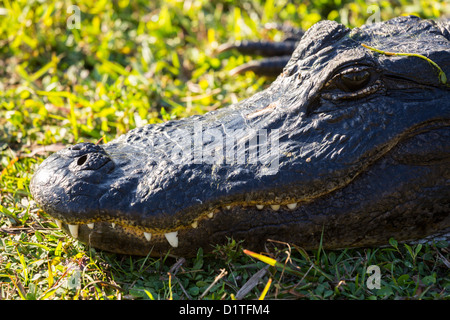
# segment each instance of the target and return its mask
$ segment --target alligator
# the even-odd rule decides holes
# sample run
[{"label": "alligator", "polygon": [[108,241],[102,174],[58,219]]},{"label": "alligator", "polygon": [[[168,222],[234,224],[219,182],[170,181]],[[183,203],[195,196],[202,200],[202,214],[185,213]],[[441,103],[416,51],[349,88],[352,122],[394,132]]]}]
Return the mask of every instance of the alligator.
[{"label": "alligator", "polygon": [[[443,75],[450,74],[450,23],[404,16],[352,29],[333,21],[320,21],[307,30],[280,75],[265,89],[235,104],[201,115],[136,128],[105,144],[79,143],[52,154],[40,164],[30,182],[30,190],[37,204],[54,219],[66,233],[95,248],[126,255],[157,255],[192,256],[201,248],[207,252],[231,239],[240,240],[247,249],[262,250],[268,241],[294,244],[307,250],[322,247],[326,249],[383,246],[393,237],[398,241],[412,241],[448,232],[450,225],[450,88]],[[422,56],[388,55],[387,52],[420,54]]]}]

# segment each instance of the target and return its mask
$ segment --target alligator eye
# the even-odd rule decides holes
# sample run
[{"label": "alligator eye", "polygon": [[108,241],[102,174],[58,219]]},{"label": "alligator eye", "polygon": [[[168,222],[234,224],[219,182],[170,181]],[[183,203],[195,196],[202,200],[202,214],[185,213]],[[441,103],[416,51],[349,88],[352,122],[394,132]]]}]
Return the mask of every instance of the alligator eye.
[{"label": "alligator eye", "polygon": [[367,85],[369,83],[370,79],[370,72],[366,70],[362,70],[360,71],[345,73],[340,75],[340,79],[343,86],[345,91],[356,91],[361,89]]},{"label": "alligator eye", "polygon": [[326,83],[325,88],[330,89],[338,89],[345,92],[354,92],[362,89],[370,83],[372,71],[368,67],[364,66],[353,66],[353,67],[345,69],[337,73]]},{"label": "alligator eye", "polygon": [[356,65],[336,73],[326,84],[322,92],[321,97],[328,100],[353,99],[362,98],[371,94],[382,88],[382,84],[375,70],[367,66]]}]

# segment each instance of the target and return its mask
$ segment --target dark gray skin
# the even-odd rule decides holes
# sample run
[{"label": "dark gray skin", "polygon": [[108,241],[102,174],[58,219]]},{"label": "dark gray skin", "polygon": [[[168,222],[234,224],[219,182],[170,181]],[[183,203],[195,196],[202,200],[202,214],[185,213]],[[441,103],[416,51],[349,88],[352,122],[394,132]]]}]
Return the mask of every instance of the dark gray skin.
[{"label": "dark gray skin", "polygon": [[283,25],[268,24],[264,27],[267,29],[277,29],[283,32],[285,36],[284,40],[280,42],[260,41],[250,41],[246,40],[233,43],[224,44],[218,48],[218,53],[220,53],[234,49],[237,49],[241,54],[260,55],[266,57],[263,59],[250,61],[234,69],[230,72],[231,75],[240,74],[248,71],[252,71],[259,75],[274,76],[278,76],[289,61],[293,52],[294,52],[304,34],[303,30],[298,29]]},{"label": "dark gray skin", "polygon": [[[68,225],[79,225],[78,234],[73,229],[68,232],[94,247],[113,252],[136,255],[158,254],[194,255],[200,247],[207,251],[231,238],[244,241],[244,247],[259,251],[269,239],[292,243],[307,249],[317,248],[321,240],[324,248],[337,248],[385,245],[392,236],[399,241],[418,239],[444,232],[450,225],[450,86],[439,78],[439,69],[421,58],[380,54],[362,47],[362,43],[386,51],[419,53],[434,61],[446,74],[450,76],[450,25],[412,17],[400,18],[351,30],[337,23],[328,21],[319,22],[307,31],[282,73],[267,89],[239,103],[204,115],[138,128],[104,145],[84,143],[69,147],[52,155],[41,164],[31,181],[31,194],[43,210],[62,223],[63,229],[68,230]],[[239,154],[234,161],[219,161],[219,155],[229,156],[237,153],[236,144],[250,141],[260,129],[267,129],[267,140],[243,145],[245,159]],[[223,141],[237,142],[228,152]],[[263,152],[268,140],[274,153]],[[258,151],[256,162],[249,159],[256,147]],[[171,246],[163,234],[173,232],[171,239]],[[203,158],[193,157],[203,150]]]}]

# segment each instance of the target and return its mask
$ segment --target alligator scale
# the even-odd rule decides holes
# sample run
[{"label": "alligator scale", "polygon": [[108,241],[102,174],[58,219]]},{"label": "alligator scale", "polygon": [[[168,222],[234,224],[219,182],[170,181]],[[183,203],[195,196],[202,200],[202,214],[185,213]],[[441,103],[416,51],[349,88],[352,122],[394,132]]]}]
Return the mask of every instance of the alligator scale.
[{"label": "alligator scale", "polygon": [[[444,74],[450,75],[450,24],[411,17],[400,17],[385,22],[368,25],[351,30],[336,22],[324,21],[317,23],[305,33],[282,72],[267,89],[239,103],[203,115],[137,128],[104,145],[80,143],[53,154],[41,164],[31,181],[31,192],[37,203],[71,235],[94,247],[113,252],[137,255],[169,253],[176,255],[194,255],[201,246],[207,251],[230,238],[244,240],[245,248],[259,250],[268,239],[293,243],[307,249],[317,248],[321,240],[325,248],[385,245],[391,236],[400,241],[408,241],[442,233],[450,228],[450,86],[440,76],[438,66]],[[368,50],[363,44],[389,52],[415,53],[425,56],[437,65],[416,56],[392,56]]]}]

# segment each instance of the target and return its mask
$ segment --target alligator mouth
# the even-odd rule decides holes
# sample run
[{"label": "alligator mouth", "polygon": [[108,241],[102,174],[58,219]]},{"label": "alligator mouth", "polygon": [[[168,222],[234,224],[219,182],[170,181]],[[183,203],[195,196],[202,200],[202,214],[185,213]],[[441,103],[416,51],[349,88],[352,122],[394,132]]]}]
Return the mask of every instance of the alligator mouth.
[{"label": "alligator mouth", "polygon": [[[80,224],[70,224],[57,219],[55,221],[59,228],[67,230],[73,238],[78,238],[79,230],[85,226],[93,232],[100,224],[102,229],[107,227],[114,231],[125,233],[138,238],[145,239],[151,244],[152,240],[165,238],[172,248],[178,248],[178,234],[180,230],[189,231],[195,231],[199,225],[206,221],[214,219],[216,215],[220,214],[224,211],[230,211],[235,210],[242,211],[244,210],[249,211],[249,205],[230,205],[222,208],[214,210],[200,216],[191,223],[176,230],[169,230],[165,231],[157,230],[156,232],[153,230],[144,230],[141,228],[128,225],[121,221],[113,222],[106,220],[99,220],[95,222]],[[293,211],[298,207],[298,203],[291,203],[284,205],[279,204],[265,205],[259,204],[251,207],[259,211],[267,209],[274,211],[279,211],[288,210]]]},{"label": "alligator mouth", "polygon": [[[338,189],[344,189],[364,171],[370,170],[370,167],[377,163],[380,158],[384,158],[395,150],[398,145],[402,145],[404,150],[415,150],[415,137],[422,134],[433,134],[434,130],[448,130],[450,127],[449,121],[432,121],[418,126],[406,133],[393,145],[385,148],[376,152],[377,156],[370,160],[364,159],[371,164],[358,171],[348,174],[345,183],[334,188],[323,189],[321,193],[307,199],[306,198],[294,200],[291,199],[277,202],[275,201],[261,201],[253,200],[245,202],[238,202],[220,205],[211,210],[203,211],[199,214],[189,215],[191,218],[185,218],[183,222],[164,224],[164,222],[160,223],[156,217],[152,222],[155,227],[146,227],[140,224],[136,221],[131,221],[125,218],[114,217],[110,214],[105,213],[104,215],[98,214],[96,218],[82,223],[65,221],[63,216],[61,220],[55,219],[58,227],[66,230],[73,238],[78,238],[80,228],[87,232],[96,232],[97,229],[101,229],[101,232],[115,232],[129,235],[127,236],[140,239],[150,245],[154,242],[165,242],[175,249],[180,246],[179,233],[196,232],[204,224],[208,225],[212,221],[218,216],[231,216],[240,212],[245,212],[257,215],[263,212],[273,214],[295,214],[295,211],[301,209],[302,205],[333,193]],[[419,146],[424,152],[424,156],[429,163],[430,160],[423,146]],[[448,153],[444,150],[441,156],[444,159],[448,159]],[[419,155],[414,158],[418,164],[422,161]],[[170,220],[177,220],[177,216],[168,219]],[[435,159],[432,161],[440,161],[443,159]]]},{"label": "alligator mouth", "polygon": [[[327,190],[321,194],[309,199],[300,199],[297,201],[264,202],[252,201],[222,205],[214,209],[203,212],[195,216],[191,221],[179,224],[175,228],[167,227],[163,227],[165,218],[159,225],[158,218],[152,221],[153,227],[144,227],[135,221],[113,217],[108,214],[103,215],[105,218],[96,218],[87,222],[74,224],[66,221],[54,218],[59,228],[64,230],[70,234],[73,238],[79,238],[79,233],[81,229],[86,234],[80,238],[84,243],[89,236],[88,235],[96,232],[121,234],[134,239],[138,239],[141,244],[146,243],[150,246],[156,242],[160,245],[164,247],[164,243],[168,244],[173,248],[178,248],[183,243],[183,237],[190,233],[195,233],[200,232],[196,236],[202,237],[202,231],[210,227],[217,218],[228,221],[232,220],[233,214],[240,214],[244,212],[248,215],[255,214],[254,219],[260,219],[259,215],[268,214],[272,215],[276,214],[280,215],[293,214],[306,203],[314,201],[335,191],[336,190]],[[352,178],[342,188],[349,184],[359,173],[350,175]],[[169,220],[177,220],[175,217]]]},{"label": "alligator mouth", "polygon": [[128,234],[145,240],[151,243],[152,239],[160,239],[165,238],[170,245],[175,248],[178,247],[179,242],[178,237],[179,230],[195,231],[202,222],[214,219],[216,215],[221,214],[226,211],[250,211],[250,208],[255,209],[258,211],[269,210],[274,212],[281,211],[293,211],[299,207],[299,202],[293,202],[295,203],[283,204],[272,204],[268,205],[260,204],[253,205],[245,204],[228,205],[221,208],[210,211],[201,215],[188,225],[181,226],[177,229],[173,230],[163,230],[159,229],[145,230],[141,227],[132,226],[120,220],[97,220],[94,222],[78,224],[71,224],[55,218],[56,225],[61,229],[66,229],[73,238],[78,238],[80,228],[86,227],[90,230],[95,231],[95,229],[98,225],[102,225],[102,229],[108,227],[113,230]]}]

